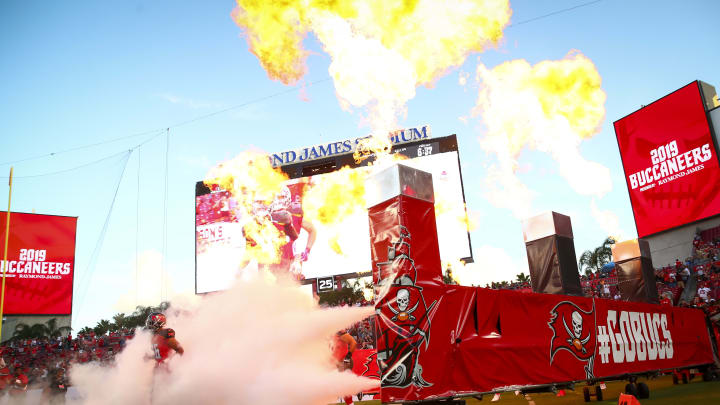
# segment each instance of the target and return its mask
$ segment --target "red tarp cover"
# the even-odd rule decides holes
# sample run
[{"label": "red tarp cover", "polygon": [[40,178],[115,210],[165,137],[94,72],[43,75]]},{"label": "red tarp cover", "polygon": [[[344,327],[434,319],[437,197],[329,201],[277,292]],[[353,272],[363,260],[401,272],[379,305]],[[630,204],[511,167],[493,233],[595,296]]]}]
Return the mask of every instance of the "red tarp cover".
[{"label": "red tarp cover", "polygon": [[570,296],[538,294],[445,285],[442,280],[433,204],[405,196],[398,196],[369,210],[375,285],[382,298],[376,303],[377,323],[377,356],[382,374],[382,402],[409,401],[453,396],[464,393],[483,392],[514,386],[540,385],[614,376],[624,374],[713,363],[713,356],[704,315],[700,310]]}]

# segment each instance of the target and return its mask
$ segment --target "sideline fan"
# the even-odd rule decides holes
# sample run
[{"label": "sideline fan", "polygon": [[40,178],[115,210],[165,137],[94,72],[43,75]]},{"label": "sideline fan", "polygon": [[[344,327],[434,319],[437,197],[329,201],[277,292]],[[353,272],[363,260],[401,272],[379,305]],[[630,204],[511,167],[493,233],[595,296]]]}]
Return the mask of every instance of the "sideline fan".
[{"label": "sideline fan", "polygon": [[175,331],[170,328],[165,328],[166,322],[166,316],[159,312],[150,313],[146,321],[146,327],[153,332],[152,340],[151,341],[154,358],[158,364],[163,363],[171,354],[171,349],[182,355],[185,351],[175,337]]}]

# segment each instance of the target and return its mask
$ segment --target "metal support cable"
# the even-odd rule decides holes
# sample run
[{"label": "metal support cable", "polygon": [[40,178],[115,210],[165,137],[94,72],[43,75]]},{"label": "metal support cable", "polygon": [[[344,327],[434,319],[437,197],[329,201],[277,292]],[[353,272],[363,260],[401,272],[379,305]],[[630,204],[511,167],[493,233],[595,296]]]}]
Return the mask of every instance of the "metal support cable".
[{"label": "metal support cable", "polygon": [[[94,273],[94,266],[96,263],[100,253],[107,231],[120,186],[132,151],[128,151],[123,166],[121,174],[118,179],[110,206],[107,213],[104,223],[87,267],[79,284],[81,290],[80,299],[73,302],[78,304],[79,311],[83,309],[83,305],[86,297],[88,288],[91,283]],[[73,317],[74,317],[77,311],[73,311]]]},{"label": "metal support cable", "polygon": [[167,214],[168,192],[169,164],[169,141],[170,135],[169,128],[166,128],[166,135],[165,171],[164,188],[163,218],[162,253],[161,282],[161,302],[165,301],[167,297],[167,251]]},{"label": "metal support cable", "polygon": [[137,149],[137,158],[138,162],[137,171],[137,181],[136,204],[136,224],[135,247],[135,295],[134,306],[137,307],[138,305],[139,286],[138,282],[139,278],[139,237],[140,203],[140,196],[141,184],[140,180],[141,166],[141,149],[139,146]]}]

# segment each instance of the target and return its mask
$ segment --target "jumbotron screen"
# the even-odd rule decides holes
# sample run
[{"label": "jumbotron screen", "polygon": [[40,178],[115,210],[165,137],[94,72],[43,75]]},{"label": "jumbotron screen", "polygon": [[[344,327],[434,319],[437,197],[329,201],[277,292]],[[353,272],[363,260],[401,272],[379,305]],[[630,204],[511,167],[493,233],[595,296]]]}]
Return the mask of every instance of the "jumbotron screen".
[{"label": "jumbotron screen", "polygon": [[614,125],[639,238],[643,237],[709,217],[720,213],[720,167],[699,85],[696,81],[615,122]]},{"label": "jumbotron screen", "polygon": [[[282,255],[296,258],[292,264],[301,266],[299,270],[306,279],[349,273],[363,273],[371,271],[370,239],[367,210],[360,210],[347,217],[339,224],[327,227],[320,223],[309,223],[302,201],[304,191],[315,183],[322,182],[324,177],[333,175],[333,172],[291,179],[286,183],[291,195],[293,223],[299,235],[297,239],[282,248]],[[212,292],[229,288],[236,278],[253,267],[240,268],[246,244],[242,229],[243,218],[238,218],[235,201],[227,191],[221,190],[206,190],[196,194],[196,293]],[[441,257],[443,261],[472,260],[470,240],[465,214],[465,203],[458,155],[455,138],[451,137],[455,149],[441,152],[440,144],[445,138],[433,139],[421,145],[406,145],[398,151],[417,157],[403,161],[403,164],[432,173],[436,198],[437,224]],[[305,251],[312,236],[314,241],[305,261],[297,260]],[[364,166],[353,170],[368,170]]]},{"label": "jumbotron screen", "polygon": [[[10,237],[8,243],[4,310],[4,314],[25,315],[69,315],[72,311],[73,283],[77,217],[56,216],[13,212],[10,216]],[[0,212],[0,244],[5,243],[6,212]],[[0,256],[0,264],[5,264]]]}]

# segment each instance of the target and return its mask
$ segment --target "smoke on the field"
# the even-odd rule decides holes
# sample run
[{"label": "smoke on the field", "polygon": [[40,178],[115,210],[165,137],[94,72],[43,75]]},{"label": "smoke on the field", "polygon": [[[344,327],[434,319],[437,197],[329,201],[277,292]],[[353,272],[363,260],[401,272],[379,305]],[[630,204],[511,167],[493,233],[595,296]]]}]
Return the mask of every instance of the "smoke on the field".
[{"label": "smoke on the field", "polygon": [[116,367],[100,367],[93,365],[76,365],[71,372],[71,380],[84,399],[84,404],[230,404],[268,403],[322,404],[334,402],[339,397],[375,387],[378,382],[346,372],[337,372],[331,356],[330,341],[337,331],[372,314],[373,307],[322,308],[294,282],[259,273],[259,275],[239,282],[229,290],[208,295],[194,307],[174,308],[168,312],[168,326],[175,329],[177,338],[186,351],[183,356],[174,355],[167,363],[167,368],[155,368],[154,360],[146,360],[145,355],[150,356],[150,334],[141,331],[117,358]]}]

